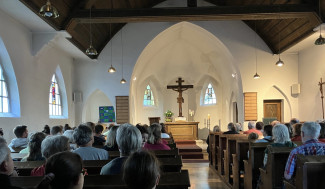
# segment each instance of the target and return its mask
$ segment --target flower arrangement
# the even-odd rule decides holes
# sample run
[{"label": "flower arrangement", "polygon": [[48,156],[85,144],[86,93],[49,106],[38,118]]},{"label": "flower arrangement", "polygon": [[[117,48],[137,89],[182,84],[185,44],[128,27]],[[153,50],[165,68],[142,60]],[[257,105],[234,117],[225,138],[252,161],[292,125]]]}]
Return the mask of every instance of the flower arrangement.
[{"label": "flower arrangement", "polygon": [[165,117],[171,117],[175,114],[169,110],[166,112],[165,113]]}]

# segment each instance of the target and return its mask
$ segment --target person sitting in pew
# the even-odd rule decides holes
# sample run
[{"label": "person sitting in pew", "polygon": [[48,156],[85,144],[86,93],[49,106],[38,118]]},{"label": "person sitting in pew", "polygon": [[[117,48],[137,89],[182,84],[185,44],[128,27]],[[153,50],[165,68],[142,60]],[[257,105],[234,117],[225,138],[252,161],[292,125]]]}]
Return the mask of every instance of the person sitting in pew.
[{"label": "person sitting in pew", "polygon": [[[278,124],[273,127],[272,133],[274,141],[275,142],[271,144],[271,146],[276,147],[296,147],[297,145],[293,143],[290,139],[288,130],[286,126],[282,124]],[[263,164],[266,166],[268,155],[268,148],[266,148],[265,151]]]},{"label": "person sitting in pew", "polygon": [[142,138],[142,146],[143,148],[148,139],[149,135],[148,129],[145,127],[139,124],[136,125],[136,126],[139,130],[141,132]]},{"label": "person sitting in pew", "polygon": [[45,166],[45,171],[46,175],[38,186],[37,189],[82,189],[84,182],[84,176],[87,174],[83,168],[82,158],[77,154],[68,151],[66,152],[62,152],[55,154],[49,158]]},{"label": "person sitting in pew", "polygon": [[76,149],[77,149],[77,145],[74,141],[73,134],[74,130],[66,130],[63,134],[63,136],[66,136],[69,140],[70,150],[72,151]]},{"label": "person sitting in pew", "polygon": [[321,122],[319,123],[321,127],[319,139],[317,139],[321,142],[324,142],[325,144],[325,123],[323,122]]},{"label": "person sitting in pew", "polygon": [[155,156],[155,155],[147,151],[142,150],[140,151],[134,152],[126,161],[123,167],[123,179],[129,189],[155,189],[159,182],[160,176],[160,169],[159,162]]},{"label": "person sitting in pew", "polygon": [[254,121],[249,121],[248,124],[248,130],[243,133],[244,134],[249,134],[253,132],[257,133],[259,135],[263,135],[261,131],[256,129],[255,130],[255,125],[256,125]]},{"label": "person sitting in pew", "polygon": [[248,140],[251,142],[255,142],[255,139],[256,141],[259,137],[260,136],[256,133],[253,132],[248,135]]},{"label": "person sitting in pew", "polygon": [[46,159],[42,156],[41,149],[41,145],[43,140],[45,139],[46,135],[42,132],[37,132],[31,136],[29,140],[28,147],[29,151],[27,156],[21,159],[22,162],[29,161],[43,161]]},{"label": "person sitting in pew", "polygon": [[50,135],[50,129],[49,125],[45,125],[42,132],[46,134],[46,136]]},{"label": "person sitting in pew", "polygon": [[100,174],[103,175],[107,175],[120,174],[122,171],[122,166],[124,162],[130,154],[142,148],[142,139],[140,131],[134,126],[130,124],[121,124],[117,130],[116,137],[116,141],[119,148],[120,153],[120,157],[114,159],[105,165],[101,170]]},{"label": "person sitting in pew", "polygon": [[106,141],[104,136],[102,135],[103,129],[104,129],[102,125],[98,124],[95,126],[94,141],[93,145],[95,146],[99,145],[97,146],[103,146]]},{"label": "person sitting in pew", "polygon": [[255,143],[264,143],[273,142],[272,137],[272,131],[273,127],[270,125],[265,125],[263,130],[263,134],[264,138],[262,139],[256,140]]},{"label": "person sitting in pew", "polygon": [[23,125],[19,126],[16,126],[13,132],[17,138],[12,139],[11,143],[7,146],[12,150],[10,151],[14,151],[10,148],[26,148],[28,144],[28,139],[27,141],[28,133],[27,126]]},{"label": "person sitting in pew", "polygon": [[[49,136],[45,138],[42,142],[41,147],[42,156],[46,159],[47,159],[54,154],[59,152],[68,151],[70,150],[69,142],[67,137],[60,135],[56,135],[54,136]],[[44,176],[45,174],[45,164],[42,165],[42,166],[35,168],[31,171],[31,176]]]},{"label": "person sitting in pew", "polygon": [[302,141],[301,136],[301,130],[302,124],[298,123],[297,123],[293,125],[293,133],[294,137],[290,140],[293,141]]},{"label": "person sitting in pew", "polygon": [[166,127],[164,123],[160,123],[161,129],[161,138],[170,138],[169,134],[167,134],[166,129]]},{"label": "person sitting in pew", "polygon": [[151,150],[170,150],[170,147],[165,143],[164,142],[161,138],[161,126],[158,124],[151,124],[149,128],[149,134],[148,141],[145,143],[144,148],[144,149]]},{"label": "person sitting in pew", "polygon": [[60,125],[56,125],[58,126],[53,126],[50,131],[50,133],[52,136],[57,135],[62,135],[63,133],[63,127]]},{"label": "person sitting in pew", "polygon": [[108,160],[109,156],[108,152],[106,150],[92,147],[92,145],[94,141],[93,132],[91,128],[91,127],[82,124],[79,126],[74,131],[73,136],[75,141],[78,146],[78,148],[72,152],[79,154],[82,159],[85,160]]},{"label": "person sitting in pew", "polygon": [[320,129],[321,129],[319,124],[315,122],[305,122],[302,126],[301,130],[301,134],[303,145],[300,146],[296,148],[291,151],[286,164],[284,175],[285,179],[290,180],[294,174],[295,171],[296,161],[297,154],[310,155],[325,155],[325,143],[320,142],[318,141],[318,137],[320,133]]},{"label": "person sitting in pew", "polygon": [[228,125],[228,131],[227,131],[222,134],[239,134],[237,131],[237,129],[234,123],[230,122]]},{"label": "person sitting in pew", "polygon": [[0,180],[1,188],[11,189],[18,188],[18,187],[11,186],[10,179],[8,179],[12,176],[17,176],[17,174],[14,170],[14,164],[12,159],[10,150],[7,145],[6,141],[1,136],[0,139]]},{"label": "person sitting in pew", "polygon": [[119,127],[115,125],[111,127],[107,135],[107,138],[105,146],[102,148],[108,151],[117,151],[119,150],[118,147],[116,140],[116,134]]}]

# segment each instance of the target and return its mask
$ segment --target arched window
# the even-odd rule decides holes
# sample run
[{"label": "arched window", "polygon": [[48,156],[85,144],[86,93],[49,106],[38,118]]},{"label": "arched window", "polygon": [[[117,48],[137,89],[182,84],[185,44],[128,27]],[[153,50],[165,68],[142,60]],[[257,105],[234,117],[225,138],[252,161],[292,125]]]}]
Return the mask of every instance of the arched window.
[{"label": "arched window", "polygon": [[146,89],[144,93],[143,105],[146,106],[153,106],[155,105],[154,101],[154,97],[152,91],[150,87],[150,85],[147,85]]},{"label": "arched window", "polygon": [[0,65],[0,113],[8,113],[9,111],[9,100],[8,95],[7,86],[4,76],[2,67]]},{"label": "arched window", "polygon": [[59,88],[55,75],[55,73],[52,77],[50,89],[49,94],[49,115],[52,116],[61,116],[62,114],[61,97],[59,91],[60,91]]},{"label": "arched window", "polygon": [[216,96],[213,88],[211,84],[212,83],[209,83],[205,93],[204,102],[205,106],[206,105],[216,104]]}]

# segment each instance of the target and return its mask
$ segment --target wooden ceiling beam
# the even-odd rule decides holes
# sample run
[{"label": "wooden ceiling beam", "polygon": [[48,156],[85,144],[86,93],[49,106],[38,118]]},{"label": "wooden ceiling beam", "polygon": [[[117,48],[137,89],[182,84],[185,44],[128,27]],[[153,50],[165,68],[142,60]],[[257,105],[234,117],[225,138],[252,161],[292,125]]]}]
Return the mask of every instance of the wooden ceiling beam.
[{"label": "wooden ceiling beam", "polygon": [[237,6],[215,7],[203,7],[191,8],[187,7],[177,8],[158,8],[136,9],[113,9],[110,16],[109,10],[92,10],[92,20],[89,19],[89,10],[80,10],[73,15],[72,18],[79,23],[119,23],[142,22],[154,22],[187,21],[199,21],[222,20],[256,20],[277,19],[304,18],[317,15],[312,6],[306,5],[280,5],[266,6]]}]

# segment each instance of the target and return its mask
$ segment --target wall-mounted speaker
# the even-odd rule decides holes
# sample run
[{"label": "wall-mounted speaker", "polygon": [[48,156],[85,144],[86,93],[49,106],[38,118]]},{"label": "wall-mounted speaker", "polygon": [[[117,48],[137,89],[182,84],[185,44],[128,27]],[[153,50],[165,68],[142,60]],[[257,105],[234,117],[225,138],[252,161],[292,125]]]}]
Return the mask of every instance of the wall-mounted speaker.
[{"label": "wall-mounted speaker", "polygon": [[291,87],[291,91],[292,95],[296,95],[300,94],[300,84],[293,84]]},{"label": "wall-mounted speaker", "polygon": [[76,103],[82,102],[82,93],[78,91],[74,92],[73,93],[73,102]]}]

